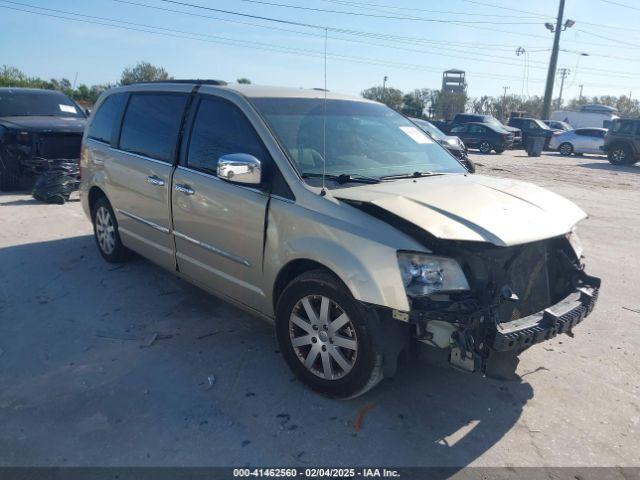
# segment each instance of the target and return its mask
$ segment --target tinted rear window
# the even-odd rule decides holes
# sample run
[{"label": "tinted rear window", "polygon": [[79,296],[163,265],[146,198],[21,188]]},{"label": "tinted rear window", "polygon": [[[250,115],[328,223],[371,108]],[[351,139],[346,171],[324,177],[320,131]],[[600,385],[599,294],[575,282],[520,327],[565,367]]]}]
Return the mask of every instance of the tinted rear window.
[{"label": "tinted rear window", "polygon": [[145,156],[170,163],[173,158],[183,114],[187,99],[187,94],[145,94],[132,94],[124,117],[120,140],[120,148],[129,152]]},{"label": "tinted rear window", "polygon": [[124,102],[126,98],[126,94],[115,94],[106,98],[99,108],[94,114],[88,132],[88,137],[97,140],[107,143],[111,142],[113,132],[121,115]]},{"label": "tinted rear window", "polygon": [[[611,130],[615,133],[628,134],[632,134],[635,128],[636,122],[632,121],[613,121],[611,125]],[[636,123],[640,126],[640,121]]]}]

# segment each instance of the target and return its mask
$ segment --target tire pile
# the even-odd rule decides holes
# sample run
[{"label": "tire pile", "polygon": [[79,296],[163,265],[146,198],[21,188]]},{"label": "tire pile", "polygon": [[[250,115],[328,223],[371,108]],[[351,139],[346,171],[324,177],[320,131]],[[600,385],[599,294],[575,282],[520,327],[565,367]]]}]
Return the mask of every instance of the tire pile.
[{"label": "tire pile", "polygon": [[80,176],[79,159],[56,159],[47,161],[47,166],[37,179],[32,192],[34,198],[46,203],[63,204],[68,200],[71,193],[79,188],[80,181],[79,176]]}]

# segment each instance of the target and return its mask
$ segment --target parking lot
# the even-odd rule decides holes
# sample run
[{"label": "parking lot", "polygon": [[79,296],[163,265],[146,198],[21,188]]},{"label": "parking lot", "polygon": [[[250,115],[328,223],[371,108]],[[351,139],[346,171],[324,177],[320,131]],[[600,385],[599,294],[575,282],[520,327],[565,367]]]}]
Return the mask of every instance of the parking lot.
[{"label": "parking lot", "polygon": [[[588,272],[604,279],[596,312],[574,330],[575,338],[560,336],[523,353],[517,382],[500,382],[416,362],[402,365],[397,376],[360,398],[348,401],[331,401],[310,392],[294,379],[278,352],[272,327],[189,285],[142,258],[119,267],[105,263],[100,256],[76,196],[66,205],[44,205],[26,193],[0,195],[0,465],[107,465],[237,465],[542,466],[631,466],[640,463],[640,258],[637,253],[640,236],[640,167],[613,167],[601,156],[561,157],[553,152],[533,159],[521,151],[508,151],[501,155],[472,155],[480,173],[535,182],[575,201],[591,215],[578,229],[587,254]],[[366,411],[359,429],[356,419],[364,406]]]}]

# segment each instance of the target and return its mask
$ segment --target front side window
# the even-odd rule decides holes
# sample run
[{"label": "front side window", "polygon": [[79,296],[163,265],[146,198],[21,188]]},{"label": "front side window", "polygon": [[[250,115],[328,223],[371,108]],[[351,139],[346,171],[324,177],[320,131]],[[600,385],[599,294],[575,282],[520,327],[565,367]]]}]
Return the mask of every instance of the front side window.
[{"label": "front side window", "polygon": [[21,116],[47,116],[81,118],[85,118],[84,114],[75,102],[61,92],[53,91],[10,89],[4,89],[0,91],[0,117]]},{"label": "front side window", "polygon": [[128,104],[123,122],[120,138],[120,149],[169,163],[173,160],[181,122],[187,99],[185,94],[161,94],[133,93]]},{"label": "front side window", "polygon": [[471,125],[469,128],[469,133],[481,134],[486,132],[485,128],[479,125]]},{"label": "front side window", "polygon": [[269,154],[249,121],[239,108],[227,100],[217,97],[205,97],[200,101],[192,129],[187,158],[187,165],[192,168],[216,175],[218,159],[224,155],[238,153],[251,154],[262,162],[268,162]]},{"label": "front side window", "polygon": [[449,131],[452,133],[462,133],[465,131],[466,127],[464,125],[461,125],[454,127]]},{"label": "front side window", "polygon": [[300,98],[254,98],[252,102],[265,119],[302,174],[319,175],[326,169],[326,174],[375,177],[421,172],[442,173],[462,173],[466,171],[446,150],[403,116],[383,105],[361,101],[343,100],[327,100]]},{"label": "front side window", "polygon": [[120,118],[126,97],[126,94],[113,94],[106,98],[102,103],[99,108],[94,114],[88,132],[88,137],[100,141],[107,143],[111,142],[113,132],[116,127],[116,123]]}]

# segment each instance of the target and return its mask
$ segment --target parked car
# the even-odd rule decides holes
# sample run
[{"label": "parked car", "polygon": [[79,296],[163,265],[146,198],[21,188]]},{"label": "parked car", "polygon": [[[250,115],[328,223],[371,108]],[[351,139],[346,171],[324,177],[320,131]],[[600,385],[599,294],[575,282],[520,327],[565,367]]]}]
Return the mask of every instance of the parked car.
[{"label": "parked car", "polygon": [[557,150],[561,155],[568,156],[572,154],[582,154],[586,153],[597,154],[603,154],[603,150],[604,140],[607,129],[597,128],[581,128],[560,133],[553,135],[549,143],[550,150]]},{"label": "parked car", "polygon": [[459,113],[454,116],[447,133],[450,133],[451,129],[460,124],[473,123],[482,123],[505,130],[513,135],[513,146],[518,146],[522,144],[522,134],[521,129],[505,125],[494,117],[490,115],[469,114]]},{"label": "parked car", "polygon": [[545,145],[547,145],[553,134],[553,131],[548,126],[538,119],[521,117],[511,117],[509,120],[509,126],[520,129],[522,137],[522,142],[525,147],[528,145],[528,141],[530,137],[545,137]]},{"label": "parked car", "polygon": [[633,119],[622,119],[614,120],[605,138],[603,150],[608,156],[610,163],[617,165],[633,165],[640,160],[640,117]]},{"label": "parked car", "polygon": [[567,123],[562,121],[544,120],[543,121],[544,125],[545,124],[551,129],[555,131],[560,131],[560,132],[572,130],[573,128],[571,125]]},{"label": "parked car", "polygon": [[354,397],[395,373],[397,357],[414,342],[437,351],[459,369],[500,377],[512,376],[522,350],[571,329],[593,310],[601,280],[586,274],[574,226],[587,215],[575,204],[547,190],[516,180],[470,175],[455,158],[403,116],[379,103],[315,90],[225,84],[219,81],[173,81],[119,87],[102,94],[83,139],[81,198],[84,211],[92,221],[98,250],[107,262],[123,262],[133,250],[192,283],[274,323],[280,351],[297,377],[308,386],[331,397]]},{"label": "parked car", "polygon": [[581,106],[579,111],[553,111],[550,117],[550,120],[562,121],[569,124],[574,128],[610,128],[612,121],[619,118],[617,109],[604,105],[594,104],[592,105],[585,105]]},{"label": "parked car", "polygon": [[47,160],[64,159],[79,159],[82,135],[86,119],[84,110],[62,92],[47,90],[19,88],[0,88],[0,192],[19,189],[24,175],[37,173],[46,166]]},{"label": "parked car", "polygon": [[409,119],[414,123],[423,131],[445,148],[461,162],[470,173],[475,173],[475,165],[468,156],[466,147],[460,138],[455,136],[448,136],[429,122],[425,120],[414,118]]},{"label": "parked car", "polygon": [[497,126],[491,124],[481,123],[466,123],[455,126],[451,129],[450,133],[459,137],[465,144],[468,148],[477,148],[482,154],[488,154],[493,150],[497,153],[501,153],[505,150],[513,146],[513,134]]}]

